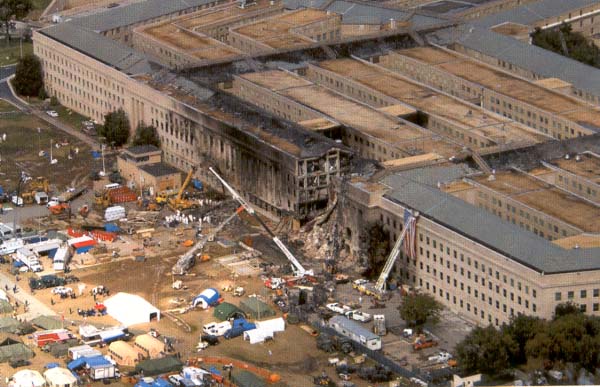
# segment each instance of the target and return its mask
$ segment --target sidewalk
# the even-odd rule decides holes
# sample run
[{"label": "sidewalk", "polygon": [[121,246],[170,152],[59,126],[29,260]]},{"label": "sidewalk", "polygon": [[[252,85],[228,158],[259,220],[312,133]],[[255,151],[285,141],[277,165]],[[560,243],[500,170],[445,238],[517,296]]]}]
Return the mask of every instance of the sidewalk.
[{"label": "sidewalk", "polygon": [[[28,286],[26,279],[21,279],[17,284],[17,292],[13,294],[13,288],[15,284],[14,277],[11,276],[5,273],[0,272],[0,288],[4,290],[6,285],[8,286],[7,296],[13,300],[17,300],[19,304],[18,310],[16,310],[18,319],[30,320],[41,315],[48,315],[52,316],[57,314],[54,311],[27,292],[22,287]],[[27,300],[29,309],[27,313],[24,312],[24,304]]]}]

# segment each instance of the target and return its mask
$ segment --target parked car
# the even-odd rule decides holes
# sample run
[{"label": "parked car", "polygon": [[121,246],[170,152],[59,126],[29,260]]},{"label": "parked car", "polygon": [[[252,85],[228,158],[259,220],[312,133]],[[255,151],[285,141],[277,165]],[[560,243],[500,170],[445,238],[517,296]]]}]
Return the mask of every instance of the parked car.
[{"label": "parked car", "polygon": [[48,110],[47,112],[46,110],[46,114],[50,116],[51,117],[55,118],[59,116],[59,115],[56,111],[52,110]]},{"label": "parked car", "polygon": [[344,314],[353,310],[348,306],[338,303],[331,303],[326,305],[326,308],[336,313],[343,314]]},{"label": "parked car", "polygon": [[350,319],[361,322],[367,322],[371,321],[372,317],[369,313],[362,312],[357,310],[353,311],[345,312],[345,316]]},{"label": "parked car", "polygon": [[59,295],[64,294],[71,295],[69,294],[73,293],[73,289],[69,287],[60,286],[53,288],[51,292],[53,293],[51,294],[57,294]]},{"label": "parked car", "polygon": [[9,362],[9,365],[13,368],[17,368],[27,366],[28,366],[32,363],[30,361],[23,359],[14,359]]},{"label": "parked car", "polygon": [[182,381],[184,378],[180,375],[170,375],[168,378],[168,380],[173,386],[178,387],[182,386]]}]

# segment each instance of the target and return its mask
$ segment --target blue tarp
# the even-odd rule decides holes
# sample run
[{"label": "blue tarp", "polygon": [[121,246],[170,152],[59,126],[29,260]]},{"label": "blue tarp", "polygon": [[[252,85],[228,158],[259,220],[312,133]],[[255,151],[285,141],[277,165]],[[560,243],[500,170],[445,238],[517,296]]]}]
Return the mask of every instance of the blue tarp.
[{"label": "blue tarp", "polygon": [[170,383],[166,380],[162,378],[159,378],[155,380],[153,384],[156,387],[172,387],[171,383]]},{"label": "blue tarp", "polygon": [[49,369],[59,367],[59,364],[55,362],[50,362],[52,363],[47,363],[45,366],[46,369]]},{"label": "blue tarp", "polygon": [[67,366],[68,369],[72,371],[80,368],[86,365],[86,358],[82,357],[68,363]]},{"label": "blue tarp", "polygon": [[101,152],[96,151],[92,151],[91,153],[93,158],[96,159],[102,158],[101,157]]},{"label": "blue tarp", "polygon": [[91,368],[105,366],[109,366],[113,364],[110,361],[106,359],[102,356],[96,356],[92,357],[85,357],[85,363]]},{"label": "blue tarp", "polygon": [[13,263],[13,267],[19,268],[24,266],[26,265],[22,262],[20,261],[16,261],[16,259]]},{"label": "blue tarp", "polygon": [[84,246],[76,249],[76,254],[79,254],[86,253],[94,247],[93,245],[91,246]]},{"label": "blue tarp", "polygon": [[104,226],[105,231],[110,232],[119,232],[120,230],[120,228],[114,223],[106,223]]},{"label": "blue tarp", "polygon": [[194,179],[193,178],[192,183],[194,188],[201,191],[203,190],[203,184],[200,180]]},{"label": "blue tarp", "polygon": [[4,191],[2,187],[0,185],[0,195],[4,195]]},{"label": "blue tarp", "polygon": [[57,249],[52,249],[48,251],[48,257],[53,259],[58,249],[56,248]]}]

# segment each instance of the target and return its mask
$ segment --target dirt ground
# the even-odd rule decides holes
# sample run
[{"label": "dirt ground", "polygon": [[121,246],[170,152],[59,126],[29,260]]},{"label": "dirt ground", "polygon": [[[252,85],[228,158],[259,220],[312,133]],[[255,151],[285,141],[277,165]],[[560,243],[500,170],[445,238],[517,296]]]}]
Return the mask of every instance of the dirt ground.
[{"label": "dirt ground", "polygon": [[[10,192],[16,189],[19,175],[22,170],[32,177],[43,176],[48,178],[55,193],[62,193],[66,187],[78,185],[87,178],[96,162],[92,158],[90,149],[83,143],[61,131],[49,129],[46,123],[33,116],[20,113],[3,114],[0,119],[0,139],[6,133],[6,141],[0,142],[0,184],[5,191]],[[49,156],[51,139],[53,144],[52,157],[58,160],[58,164],[50,165]],[[40,149],[48,154],[43,157],[39,156]],[[57,143],[69,143],[56,149]],[[73,160],[68,160],[68,153],[72,154]],[[78,148],[78,154],[75,153]]]}]

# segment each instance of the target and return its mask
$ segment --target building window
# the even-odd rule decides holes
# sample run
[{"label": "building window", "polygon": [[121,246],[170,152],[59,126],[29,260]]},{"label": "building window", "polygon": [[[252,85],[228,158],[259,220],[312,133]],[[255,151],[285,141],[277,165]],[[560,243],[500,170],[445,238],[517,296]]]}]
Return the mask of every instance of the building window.
[{"label": "building window", "polygon": [[587,291],[585,290],[581,290],[580,293],[580,298],[586,298],[587,296]]},{"label": "building window", "polygon": [[599,311],[600,307],[599,309],[600,304],[598,303],[594,303],[593,306],[593,311],[595,312]]},{"label": "building window", "polygon": [[562,292],[556,292],[555,295],[555,301],[561,301],[562,298],[561,293]]},{"label": "building window", "polygon": [[568,294],[568,299],[573,299],[574,297],[574,291],[569,291]]}]

